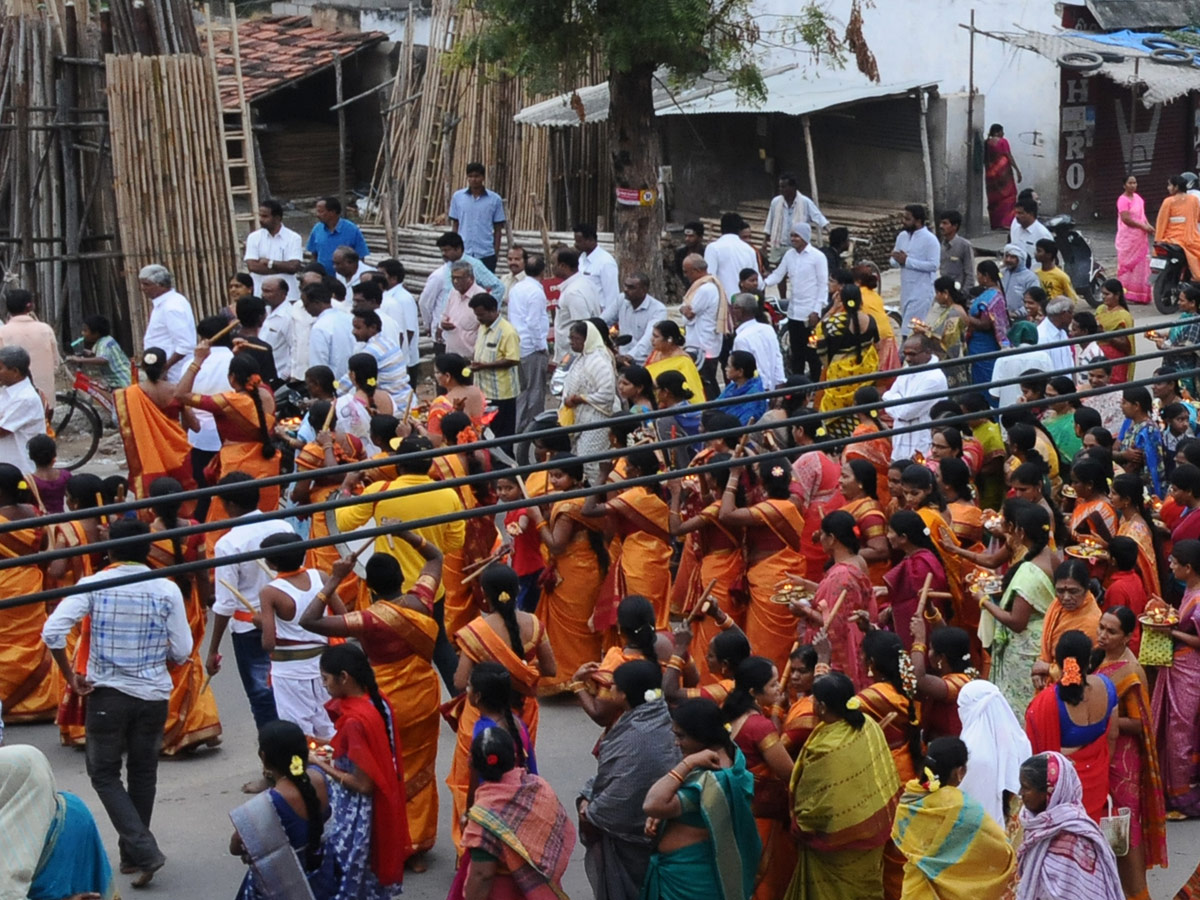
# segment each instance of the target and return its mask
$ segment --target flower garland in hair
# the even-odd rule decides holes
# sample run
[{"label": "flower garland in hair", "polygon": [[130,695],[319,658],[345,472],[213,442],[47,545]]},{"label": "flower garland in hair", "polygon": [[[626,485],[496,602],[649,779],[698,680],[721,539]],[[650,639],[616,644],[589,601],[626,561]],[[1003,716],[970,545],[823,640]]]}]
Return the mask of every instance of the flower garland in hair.
[{"label": "flower garland in hair", "polygon": [[1077,660],[1072,657],[1068,657],[1061,666],[1062,672],[1060,683],[1065,686],[1070,686],[1082,684],[1083,680],[1083,676],[1081,668]]},{"label": "flower garland in hair", "polygon": [[293,755],[290,760],[289,773],[294,777],[300,777],[304,772],[304,766],[303,761],[299,755]]},{"label": "flower garland in hair", "polygon": [[376,387],[377,383],[377,379],[374,377],[368,377],[365,382],[366,386],[371,387]]},{"label": "flower garland in hair", "polygon": [[845,702],[845,708],[848,710],[859,710],[861,707],[861,702],[860,697],[854,696]]},{"label": "flower garland in hair", "polygon": [[902,647],[898,652],[898,662],[900,675],[905,695],[911,699],[916,696],[917,684],[917,677],[909,654]]},{"label": "flower garland in hair", "polygon": [[940,789],[941,785],[940,780],[930,767],[925,766],[923,770],[924,778],[922,785],[930,792],[935,792]]},{"label": "flower garland in hair", "polygon": [[467,379],[471,377],[472,371],[469,366],[462,368],[460,374],[462,378]]},{"label": "flower garland in hair", "polygon": [[162,361],[159,355],[153,351],[148,351],[143,354],[142,360],[144,365],[152,366],[157,364]]},{"label": "flower garland in hair", "polygon": [[783,477],[785,471],[782,466],[776,466],[771,469],[771,476],[778,478]]},{"label": "flower garland in hair", "polygon": [[[964,673],[972,680],[976,680],[980,678],[981,674],[978,669],[971,665],[969,665],[964,669]],[[962,662],[971,662],[971,655],[968,653],[962,656]]]},{"label": "flower garland in hair", "polygon": [[246,379],[246,391],[255,391],[263,383],[259,374],[253,374]]},{"label": "flower garland in hair", "polygon": [[652,702],[663,698],[663,691],[660,689],[647,689],[644,693],[643,698],[645,702]]},{"label": "flower garland in hair", "polygon": [[460,431],[456,439],[456,445],[462,445],[477,442],[481,439],[474,427],[469,425]]}]

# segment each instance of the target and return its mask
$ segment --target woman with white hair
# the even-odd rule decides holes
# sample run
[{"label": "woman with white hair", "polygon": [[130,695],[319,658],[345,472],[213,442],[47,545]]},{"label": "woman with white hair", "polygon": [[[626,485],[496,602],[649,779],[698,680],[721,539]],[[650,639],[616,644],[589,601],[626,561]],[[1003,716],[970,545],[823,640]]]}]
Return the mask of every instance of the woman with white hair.
[{"label": "woman with white hair", "polygon": [[1010,808],[1020,789],[1019,775],[1021,763],[1032,754],[1030,742],[1007,701],[996,685],[986,680],[976,679],[963,686],[959,691],[958,710],[962,728],[960,737],[967,746],[971,763],[960,785],[961,790],[981,804],[987,813],[1003,826],[1007,824]]}]

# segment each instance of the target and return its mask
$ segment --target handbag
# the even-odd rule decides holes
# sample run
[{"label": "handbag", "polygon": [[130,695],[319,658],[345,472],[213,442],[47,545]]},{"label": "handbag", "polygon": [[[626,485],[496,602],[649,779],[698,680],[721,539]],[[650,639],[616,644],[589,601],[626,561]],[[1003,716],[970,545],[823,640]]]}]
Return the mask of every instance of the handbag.
[{"label": "handbag", "polygon": [[1138,662],[1143,666],[1171,667],[1173,663],[1174,641],[1169,633],[1162,632],[1144,626],[1141,630],[1141,640],[1138,653]]},{"label": "handbag", "polygon": [[1130,839],[1130,824],[1131,812],[1128,807],[1118,807],[1114,816],[1112,798],[1110,794],[1107,800],[1107,815],[1101,817],[1099,824],[1102,832],[1116,857],[1125,857],[1129,851]]}]

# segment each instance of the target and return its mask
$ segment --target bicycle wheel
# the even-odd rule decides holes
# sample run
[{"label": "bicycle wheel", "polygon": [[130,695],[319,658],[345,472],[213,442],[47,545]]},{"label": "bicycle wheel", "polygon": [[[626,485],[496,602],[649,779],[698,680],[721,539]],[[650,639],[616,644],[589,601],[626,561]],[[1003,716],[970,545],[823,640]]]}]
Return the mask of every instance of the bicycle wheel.
[{"label": "bicycle wheel", "polygon": [[102,433],[102,424],[99,416],[91,404],[72,391],[56,393],[51,423],[57,445],[58,466],[70,470],[75,470],[86,464],[96,453]]}]

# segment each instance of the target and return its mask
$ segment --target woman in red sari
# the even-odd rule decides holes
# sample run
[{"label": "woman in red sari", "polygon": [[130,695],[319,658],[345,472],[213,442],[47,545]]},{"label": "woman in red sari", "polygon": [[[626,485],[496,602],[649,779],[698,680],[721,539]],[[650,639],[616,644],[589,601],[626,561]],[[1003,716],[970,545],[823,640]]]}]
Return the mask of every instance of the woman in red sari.
[{"label": "woman in red sari", "polygon": [[1021,173],[1015,161],[1009,144],[1005,138],[1003,126],[997,123],[991,126],[985,144],[985,178],[990,224],[992,229],[1008,229],[1014,217],[1018,192],[1016,184],[1021,180]]},{"label": "woman in red sari", "polygon": [[814,538],[825,515],[843,505],[844,500],[839,491],[842,466],[819,447],[829,437],[820,417],[810,410],[800,410],[795,414],[804,418],[792,427],[794,444],[802,450],[792,466],[791,492],[803,517],[801,550],[807,561],[808,573],[815,574],[825,564],[825,558]]},{"label": "woman in red sari", "polygon": [[880,594],[884,601],[879,620],[881,625],[888,626],[899,635],[905,648],[911,647],[913,642],[911,627],[917,613],[920,592],[924,585],[926,578],[930,578],[930,591],[944,593],[947,589],[947,580],[942,561],[921,517],[912,510],[899,510],[889,521],[888,539],[891,546],[900,556],[900,562],[888,571],[885,577],[886,590]]},{"label": "woman in red sari", "polygon": [[930,538],[944,567],[951,596],[950,609],[945,617],[955,625],[973,633],[979,624],[979,605],[970,597],[965,585],[965,576],[969,568],[964,557],[951,552],[947,548],[959,549],[960,544],[950,524],[949,510],[932,472],[923,465],[913,464],[905,468],[901,477],[906,507],[919,515],[924,522]]},{"label": "woman in red sari", "polygon": [[[192,394],[193,383],[202,363],[209,355],[211,349],[208,340],[202,340],[176,388],[176,396],[182,404],[200,409],[213,415],[223,445],[206,472],[213,485],[226,474],[243,471],[257,479],[280,475],[280,458],[272,440],[275,404],[273,395],[260,376],[257,362],[248,354],[236,354],[230,362],[228,379],[232,390],[213,396]],[[258,509],[272,512],[279,504],[280,486],[273,485],[261,487]],[[224,521],[229,517],[221,498],[213,496],[206,522]],[[206,550],[211,555],[215,544],[224,531],[207,531],[205,538]]]},{"label": "woman in red sari", "polygon": [[[492,516],[479,516],[466,520],[466,535],[462,549],[446,554],[442,576],[445,593],[445,628],[448,635],[454,634],[478,614],[481,596],[476,585],[463,584],[465,567],[491,557],[500,543],[500,536]],[[490,457],[486,451],[465,451],[436,457],[431,463],[429,476],[436,481],[446,481],[480,473],[490,470]],[[464,445],[480,441],[479,436],[469,417],[463,412],[451,412],[443,418],[440,426],[445,445]],[[465,508],[469,510],[496,503],[494,493],[487,482],[455,487]]]},{"label": "woman in red sari", "polygon": [[732,469],[721,500],[719,522],[726,527],[745,529],[747,576],[751,600],[747,614],[746,635],[752,647],[779,666],[784,665],[793,641],[796,619],[786,605],[771,600],[779,588],[791,575],[804,576],[807,565],[801,547],[804,522],[791,491],[791,471],[782,461],[763,461],[759,466],[759,478],[768,498],[748,508],[736,508],[735,500],[742,469]]},{"label": "woman in red sari", "polygon": [[[862,459],[870,463],[876,471],[877,499],[882,507],[886,508],[891,498],[888,476],[888,470],[891,463],[892,445],[891,438],[882,436],[866,437],[870,435],[878,435],[882,430],[879,420],[879,410],[857,413],[858,423],[851,436],[861,439],[846,446],[842,452],[844,462],[854,459]],[[882,398],[876,386],[868,385],[857,389],[854,395],[854,406],[878,403]]]},{"label": "woman in red sari", "polygon": [[873,585],[880,586],[891,564],[891,549],[887,540],[887,520],[877,498],[877,473],[870,463],[862,459],[849,459],[843,464],[839,485],[840,490],[845,502],[841,509],[853,516],[861,545],[860,555],[868,563],[870,579]]}]

